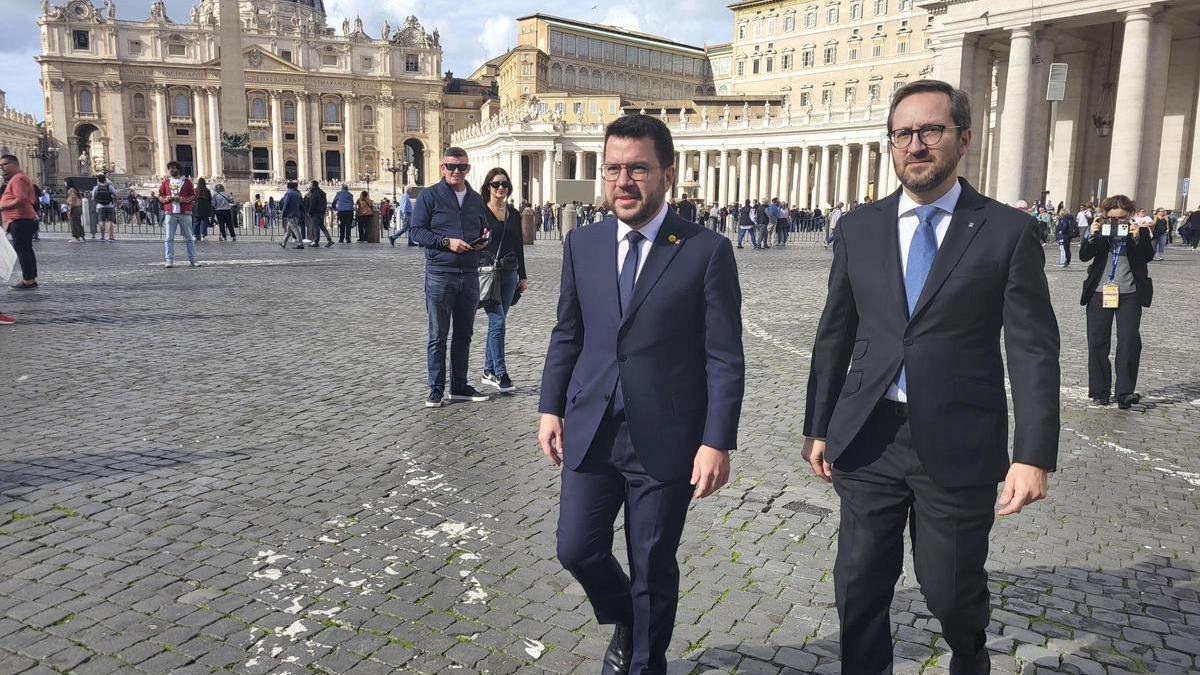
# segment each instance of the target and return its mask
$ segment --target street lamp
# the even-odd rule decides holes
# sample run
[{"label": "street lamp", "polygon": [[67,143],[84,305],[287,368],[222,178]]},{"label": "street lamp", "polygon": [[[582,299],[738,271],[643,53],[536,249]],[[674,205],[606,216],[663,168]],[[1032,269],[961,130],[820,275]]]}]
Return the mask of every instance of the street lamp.
[{"label": "street lamp", "polygon": [[35,160],[40,160],[41,166],[41,182],[44,187],[48,179],[48,169],[47,164],[49,160],[57,156],[58,152],[58,148],[48,144],[48,139],[43,137],[38,139],[38,148],[29,148],[28,155],[31,161]]},{"label": "street lamp", "polygon": [[368,171],[361,171],[358,176],[359,182],[366,182],[366,190],[369,195],[370,189],[370,182],[376,178],[376,175]]},{"label": "street lamp", "polygon": [[397,157],[395,148],[393,148],[391,158],[382,158],[382,164],[383,170],[392,174],[393,190],[392,200],[395,202],[397,198],[397,174],[404,173],[407,177],[407,171],[409,167],[410,163],[407,157],[407,153],[402,153],[400,157]]}]

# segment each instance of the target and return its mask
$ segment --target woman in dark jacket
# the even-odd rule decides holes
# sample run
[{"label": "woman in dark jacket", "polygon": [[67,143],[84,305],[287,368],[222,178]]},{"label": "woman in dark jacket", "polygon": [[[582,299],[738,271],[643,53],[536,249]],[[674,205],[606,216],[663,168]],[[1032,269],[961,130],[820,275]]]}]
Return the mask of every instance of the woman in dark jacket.
[{"label": "woman in dark jacket", "polygon": [[[1105,199],[1100,206],[1104,216],[1094,219],[1088,235],[1081,244],[1079,257],[1082,262],[1091,261],[1083,288],[1080,304],[1086,307],[1086,318],[1088,347],[1089,395],[1098,405],[1109,405],[1112,388],[1112,368],[1109,359],[1113,318],[1117,324],[1116,375],[1116,393],[1119,408],[1127,409],[1140,400],[1136,387],[1141,351],[1140,323],[1143,307],[1151,307],[1153,292],[1152,281],[1148,274],[1148,263],[1154,256],[1151,228],[1129,221],[1135,210],[1134,202],[1124,195],[1114,195]],[[1122,239],[1100,235],[1102,226],[1111,220],[1129,222],[1129,233]]]},{"label": "woman in dark jacket", "polygon": [[516,294],[528,289],[523,246],[523,237],[520,213],[507,203],[512,193],[512,183],[506,170],[498,167],[488,171],[481,189],[481,194],[488,207],[485,211],[485,225],[489,233],[487,248],[499,269],[500,302],[484,304],[484,308],[488,318],[488,329],[482,383],[495,387],[504,394],[516,390],[508,373],[505,355],[506,316]]},{"label": "woman in dark jacket", "polygon": [[198,178],[195,185],[195,199],[192,213],[194,234],[196,241],[201,241],[205,237],[214,214],[212,193],[208,187],[204,178]]}]

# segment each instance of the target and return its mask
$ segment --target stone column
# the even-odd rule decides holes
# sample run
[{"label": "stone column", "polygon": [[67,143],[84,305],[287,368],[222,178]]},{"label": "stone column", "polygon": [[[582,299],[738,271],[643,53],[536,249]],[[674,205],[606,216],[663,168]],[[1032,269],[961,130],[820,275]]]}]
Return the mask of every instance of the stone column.
[{"label": "stone column", "polygon": [[[1171,59],[1172,43],[1172,25],[1163,18],[1151,23],[1150,50],[1149,62],[1154,66],[1148,69],[1148,78],[1143,110],[1144,136],[1140,159],[1141,171],[1135,198],[1149,209],[1159,206],[1172,208],[1176,205],[1178,184],[1164,194],[1158,191],[1159,160],[1162,147],[1164,118],[1166,111],[1168,90],[1174,96],[1178,95],[1177,91],[1168,89],[1168,77],[1171,66],[1181,67]],[[1200,124],[1193,119],[1193,126],[1200,129]],[[1200,180],[1199,176],[1192,180]]]},{"label": "stone column", "polygon": [[1051,121],[1052,129],[1047,185],[1053,201],[1065,201],[1068,208],[1073,212],[1079,201],[1077,193],[1081,184],[1082,164],[1077,161],[1082,143],[1082,137],[1092,125],[1087,122],[1084,108],[1085,90],[1088,84],[1088,63],[1091,57],[1088,52],[1076,52],[1063,55],[1060,59],[1068,65],[1068,77],[1064,99],[1056,105],[1056,117]]},{"label": "stone column", "polygon": [[1150,41],[1152,17],[1146,9],[1137,9],[1125,13],[1125,29],[1117,87],[1106,193],[1110,195],[1125,194],[1138,201],[1137,193],[1142,169],[1140,160],[1145,134],[1146,111],[1144,107],[1148,90],[1149,62],[1151,47]]},{"label": "stone column", "polygon": [[770,150],[764,146],[760,151],[758,170],[758,178],[756,194],[760,200],[767,201],[771,198],[770,189]]},{"label": "stone column", "polygon": [[717,203],[716,193],[717,189],[717,167],[711,163],[708,167],[707,182],[707,191],[705,197],[707,203],[712,204]]},{"label": "stone column", "polygon": [[965,90],[970,96],[974,93],[970,89],[970,79],[973,68],[974,49],[978,39],[976,35],[954,34],[940,39],[934,47],[935,55],[933,62],[933,78],[944,81],[956,87]]},{"label": "stone column", "polygon": [[962,173],[972,185],[982,190],[984,185],[982,179],[984,174],[982,162],[984,155],[984,147],[990,132],[987,123],[991,94],[992,54],[990,50],[976,48],[972,57],[973,65],[970,91],[972,114],[972,139],[967,154],[962,161],[965,165]]},{"label": "stone column", "polygon": [[1031,69],[1032,79],[1029,109],[1029,120],[1026,135],[1028,146],[1024,173],[1024,190],[1027,200],[1040,199],[1046,187],[1047,166],[1051,131],[1051,104],[1045,97],[1050,65],[1055,59],[1055,31],[1047,29],[1038,32],[1036,43],[1036,51]]},{"label": "stone column", "polygon": [[831,205],[830,189],[831,175],[831,146],[824,144],[821,148],[820,163],[818,167],[818,205],[823,209],[828,209]]},{"label": "stone column", "polygon": [[737,175],[738,183],[738,192],[735,199],[740,206],[746,199],[750,198],[749,183],[749,173],[750,157],[748,149],[742,149],[738,151],[739,153],[739,162]]},{"label": "stone column", "polygon": [[526,198],[523,189],[521,153],[516,151],[512,156],[512,165],[513,169],[511,175],[514,185],[513,193],[515,205],[519,206],[521,202]]},{"label": "stone column", "polygon": [[811,208],[810,172],[811,152],[809,146],[804,146],[801,150],[801,158],[799,172],[799,182],[797,198],[798,205],[804,208]]},{"label": "stone column", "polygon": [[[386,95],[380,98],[377,123],[379,127],[381,138],[380,150],[382,156],[391,156],[392,150],[396,147],[394,131],[394,108],[396,101],[394,96]],[[371,168],[381,170],[382,165]]]},{"label": "stone column", "polygon": [[323,180],[325,176],[323,154],[321,150],[323,141],[321,99],[319,95],[311,95],[309,99],[310,113],[309,117],[311,146],[310,153],[311,171],[310,175],[312,180]]},{"label": "stone column", "polygon": [[195,173],[197,177],[210,175],[209,159],[211,146],[209,142],[209,132],[206,120],[206,99],[205,88],[193,88],[192,93],[192,102],[195,134]]},{"label": "stone column", "polygon": [[120,81],[107,81],[102,84],[105,97],[105,107],[102,111],[107,119],[108,145],[108,161],[114,165],[117,173],[130,173],[130,168],[127,161],[127,145],[125,131],[126,116],[124,111],[123,86]]},{"label": "stone column", "polygon": [[219,106],[219,92],[209,87],[207,94],[209,113],[208,118],[213,121],[210,130],[209,138],[211,150],[210,155],[210,172],[212,176],[224,176],[223,158],[221,146],[221,136],[222,130]]},{"label": "stone column", "polygon": [[1005,92],[1007,88],[1008,66],[1007,58],[996,61],[996,101],[994,112],[996,120],[990,130],[988,138],[986,176],[985,186],[987,194],[996,195],[999,179],[999,150],[1002,139],[1002,127],[1006,102]]},{"label": "stone column", "polygon": [[543,202],[554,202],[554,196],[553,157],[554,150],[550,149],[543,152],[542,171],[542,184],[543,188],[541,198]]},{"label": "stone column", "polygon": [[594,153],[595,155],[595,174],[594,178],[595,182],[595,193],[600,201],[605,198],[604,182],[602,176],[603,152],[602,150]]},{"label": "stone column", "polygon": [[357,117],[354,112],[356,98],[352,95],[345,95],[342,100],[344,109],[342,129],[344,153],[343,165],[345,174],[343,178],[348,183],[359,180],[357,132]]},{"label": "stone column", "polygon": [[722,206],[726,206],[730,203],[729,196],[729,174],[728,149],[721,148],[719,156],[719,187],[717,199],[718,203]]},{"label": "stone column", "polygon": [[[1192,209],[1200,208],[1200,129],[1195,129],[1195,125],[1200,124],[1200,97],[1198,97],[1191,119],[1193,120],[1194,130],[1192,134],[1190,163],[1188,175],[1191,179],[1185,208]],[[1196,87],[1200,90],[1200,75],[1196,79]]]},{"label": "stone column", "polygon": [[1028,135],[1031,88],[1032,45],[1033,33],[1030,27],[1019,27],[1011,31],[1010,46],[1005,94],[1005,114],[1000,118],[1001,132],[1005,142],[997,147],[999,176],[997,176],[996,199],[1009,205],[1025,197],[1023,175],[1030,142]]},{"label": "stone column", "polygon": [[574,172],[573,179],[578,180],[582,180],[584,177],[584,159],[582,150],[574,150]]},{"label": "stone column", "polygon": [[838,195],[835,201],[842,202],[848,204],[850,200],[851,172],[851,156],[850,145],[847,143],[842,143],[839,153],[839,178]]},{"label": "stone column", "polygon": [[699,163],[697,179],[698,186],[696,192],[696,196],[697,200],[703,203],[709,203],[708,188],[709,184],[708,171],[708,152],[705,150],[699,150]]},{"label": "stone column", "polygon": [[[160,84],[152,84],[156,142],[156,158],[158,166],[153,168],[155,172],[167,173],[166,164],[173,159],[169,142],[167,120],[166,87]],[[72,157],[67,159],[74,161]]]},{"label": "stone column", "polygon": [[296,93],[296,100],[297,178],[298,182],[312,179],[313,175],[311,170],[310,149],[310,135],[308,94]]},{"label": "stone column", "polygon": [[793,203],[791,195],[789,171],[791,161],[790,152],[790,148],[784,146],[780,150],[778,185],[776,192],[777,196],[790,207]]},{"label": "stone column", "polygon": [[761,199],[759,186],[761,179],[760,170],[761,160],[756,162],[751,158],[749,167],[748,184],[748,191],[747,196],[752,200],[756,200]]},{"label": "stone column", "polygon": [[283,152],[283,130],[281,100],[278,92],[273,91],[269,94],[271,113],[271,148],[270,152],[272,181],[283,181],[285,176]]},{"label": "stone column", "polygon": [[780,170],[781,164],[780,157],[776,156],[774,152],[770,150],[764,150],[770,154],[768,162],[770,179],[768,185],[767,193],[769,198],[782,198],[780,190]]},{"label": "stone column", "polygon": [[868,190],[870,161],[870,146],[866,143],[862,143],[859,147],[858,182],[855,196],[855,200],[861,204],[866,200]]},{"label": "stone column", "polygon": [[880,143],[880,150],[876,193],[876,200],[884,197],[891,193],[891,179],[894,174],[894,168],[892,163],[890,143],[886,139]]}]

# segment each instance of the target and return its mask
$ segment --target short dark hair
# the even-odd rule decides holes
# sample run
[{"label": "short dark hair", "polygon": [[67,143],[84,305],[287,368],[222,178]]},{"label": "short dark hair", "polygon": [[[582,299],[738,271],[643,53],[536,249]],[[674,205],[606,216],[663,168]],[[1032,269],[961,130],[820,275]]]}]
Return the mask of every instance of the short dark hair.
[{"label": "short dark hair", "polygon": [[1102,211],[1106,213],[1110,210],[1116,209],[1120,209],[1124,210],[1128,213],[1134,213],[1137,209],[1135,202],[1127,196],[1122,194],[1105,197],[1101,203],[1100,207]]},{"label": "short dark hair", "polygon": [[172,167],[177,168],[182,174],[182,165],[178,161],[172,160],[167,163],[166,167],[169,173]]},{"label": "short dark hair", "polygon": [[467,152],[460,147],[452,146],[446,149],[443,153],[443,157],[463,158],[467,158],[468,156]]},{"label": "short dark hair", "polygon": [[619,117],[607,125],[605,130],[604,145],[607,146],[607,140],[611,137],[626,138],[630,139],[653,138],[656,158],[664,169],[674,164],[674,149],[673,140],[669,129],[665,123],[656,117],[642,114],[633,114]]},{"label": "short dark hair", "polygon": [[[493,167],[486,175],[480,189],[480,193],[485,203],[490,201],[490,196],[491,188],[490,184],[494,177],[501,174],[507,182],[511,185],[512,181],[507,171],[500,167]],[[509,196],[511,198],[513,191],[510,187]]]},{"label": "short dark hair", "polygon": [[286,186],[288,190],[296,190],[297,188],[297,182],[293,180],[287,182]]},{"label": "short dark hair", "polygon": [[959,133],[971,127],[971,114],[969,98],[965,92],[952,86],[945,81],[926,79],[912,82],[897,89],[892,96],[887,121],[887,130],[892,131],[892,118],[895,110],[900,102],[909,96],[919,93],[933,92],[945,94],[950,99],[951,115],[954,124],[959,127]]},{"label": "short dark hair", "polygon": [[3,154],[5,155],[0,155],[0,159],[9,161],[15,164],[19,165],[19,159],[15,155],[9,154]]},{"label": "short dark hair", "polygon": [[[319,189],[319,181],[315,180],[312,180],[310,185],[310,189]],[[343,185],[343,188],[347,187]]]}]

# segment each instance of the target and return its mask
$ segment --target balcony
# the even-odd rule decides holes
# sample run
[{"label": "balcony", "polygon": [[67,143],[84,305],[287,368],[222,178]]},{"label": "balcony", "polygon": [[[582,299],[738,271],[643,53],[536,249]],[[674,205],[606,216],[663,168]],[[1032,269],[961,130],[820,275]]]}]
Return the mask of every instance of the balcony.
[{"label": "balcony", "polygon": [[342,131],[342,126],[341,122],[334,122],[324,121],[321,125],[321,131]]},{"label": "balcony", "polygon": [[171,115],[168,120],[170,124],[190,124],[194,121],[190,114],[185,116],[175,115]]},{"label": "balcony", "polygon": [[270,127],[270,121],[267,119],[254,119],[252,118],[247,120],[248,126],[252,128],[266,128]]}]

